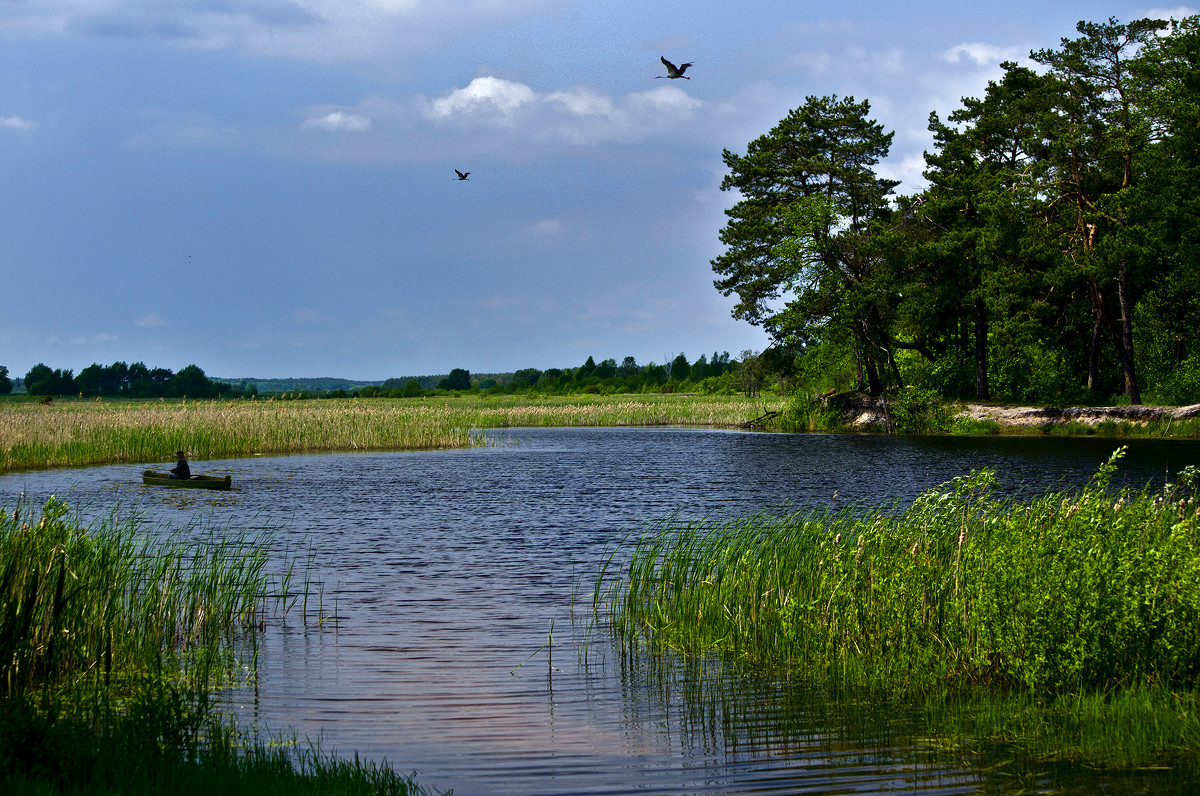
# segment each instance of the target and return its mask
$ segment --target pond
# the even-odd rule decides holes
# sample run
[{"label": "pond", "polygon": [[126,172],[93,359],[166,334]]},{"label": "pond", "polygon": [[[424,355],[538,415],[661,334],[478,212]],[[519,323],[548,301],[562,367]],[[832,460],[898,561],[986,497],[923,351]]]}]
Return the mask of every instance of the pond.
[{"label": "pond", "polygon": [[[795,685],[730,676],[698,662],[626,652],[590,625],[590,589],[598,561],[620,540],[671,514],[725,516],[807,505],[841,507],[910,499],[972,469],[989,467],[1012,494],[1026,495],[1083,484],[1122,442],[1110,439],[1037,437],[927,438],[856,435],[783,435],[680,429],[520,429],[488,432],[491,445],[468,450],[275,457],[192,463],[195,472],[232,473],[235,489],[227,493],[142,487],[139,465],[0,475],[0,504],[12,504],[21,491],[36,504],[55,492],[86,515],[101,514],[119,500],[179,527],[201,520],[232,528],[275,528],[281,550],[312,550],[313,573],[325,584],[313,600],[338,619],[319,627],[295,619],[269,624],[260,645],[258,683],[231,696],[231,705],[245,724],[319,741],[322,750],[386,761],[428,786],[461,794],[952,793],[1040,791],[1077,793],[1190,792],[1196,784],[1162,772],[1117,778],[1074,770],[1015,771],[995,761],[961,758],[921,742],[922,727],[867,704],[834,704]],[[1117,479],[1130,485],[1160,484],[1185,465],[1200,463],[1200,441],[1130,440]]]}]

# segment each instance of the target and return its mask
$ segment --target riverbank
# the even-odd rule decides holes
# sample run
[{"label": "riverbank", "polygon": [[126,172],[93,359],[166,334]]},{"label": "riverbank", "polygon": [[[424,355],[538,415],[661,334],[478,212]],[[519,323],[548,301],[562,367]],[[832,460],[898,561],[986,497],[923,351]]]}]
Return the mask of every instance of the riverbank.
[{"label": "riverbank", "polygon": [[[1190,437],[1200,435],[1200,404],[1176,407],[1136,405],[1101,407],[1038,407],[969,403],[934,404],[918,407],[926,416],[938,415],[930,421],[934,431],[965,433],[1054,433],[1090,435],[1107,432],[1117,435],[1159,434]],[[834,418],[834,422],[854,431],[884,431],[896,429],[912,411],[911,405],[887,396],[871,396],[864,393],[845,393],[824,398],[821,403]]]}]

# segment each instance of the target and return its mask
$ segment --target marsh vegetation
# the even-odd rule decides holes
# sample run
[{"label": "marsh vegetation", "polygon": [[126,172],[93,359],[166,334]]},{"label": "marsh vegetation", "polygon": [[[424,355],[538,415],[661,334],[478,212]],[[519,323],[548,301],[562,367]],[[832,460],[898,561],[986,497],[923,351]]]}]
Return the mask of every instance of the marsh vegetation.
[{"label": "marsh vegetation", "polygon": [[667,522],[613,553],[594,588],[594,608],[625,644],[720,656],[742,667],[905,705],[936,706],[929,724],[968,745],[1005,744],[1033,758],[1076,759],[1095,765],[1130,766],[1177,758],[1194,764],[1200,752],[1200,580],[1198,474],[1193,466],[1160,492],[1109,489],[1118,454],[1078,493],[1052,493],[1029,502],[996,498],[994,473],[977,471],[923,494],[910,505],[828,512],[753,515],[724,521]]},{"label": "marsh vegetation", "polygon": [[368,399],[313,401],[256,400],[252,401],[110,401],[62,400],[47,404],[0,401],[0,471],[132,462],[171,461],[175,450],[184,450],[195,459],[333,451],[397,450],[428,450],[465,447],[482,442],[473,430],[514,427],[683,425],[733,428],[779,406],[780,398],[751,399],[738,396],[658,395],[622,396],[561,396],[540,398],[471,396],[422,399]]},{"label": "marsh vegetation", "polygon": [[5,507],[0,522],[0,778],[4,793],[273,793],[416,794],[419,786],[388,768],[326,757],[313,748],[279,744],[276,739],[243,736],[231,720],[214,707],[214,692],[233,683],[254,678],[256,636],[267,621],[295,607],[296,599],[268,569],[268,540],[261,536],[190,530],[164,535],[142,527],[137,518],[111,518],[86,528],[72,521],[65,503],[53,498],[39,512],[27,505]]}]

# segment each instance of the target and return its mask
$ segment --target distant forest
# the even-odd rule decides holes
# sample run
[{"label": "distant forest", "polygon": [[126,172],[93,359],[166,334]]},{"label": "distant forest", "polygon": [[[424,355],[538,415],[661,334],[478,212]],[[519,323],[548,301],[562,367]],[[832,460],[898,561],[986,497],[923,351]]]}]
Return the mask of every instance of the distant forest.
[{"label": "distant forest", "polygon": [[[389,379],[378,386],[364,387],[357,392],[363,396],[409,397],[440,391],[477,391],[491,394],[512,393],[537,393],[541,394],[670,392],[675,391],[734,392],[744,387],[734,378],[739,368],[728,352],[714,353],[711,358],[704,354],[692,363],[682,352],[666,364],[639,365],[633,356],[626,356],[620,363],[610,358],[597,363],[592,356],[576,368],[522,369],[511,373],[473,374],[458,367],[445,376],[412,377],[405,379]],[[758,359],[750,352],[743,352],[743,359]]]},{"label": "distant forest", "polygon": [[122,361],[108,366],[94,364],[85,368],[76,376],[72,370],[53,369],[42,363],[34,366],[25,376],[14,383],[9,377],[7,367],[0,365],[0,395],[20,391],[37,396],[121,396],[133,398],[182,398],[213,398],[238,394],[231,385],[209,379],[197,365],[189,365],[176,372],[163,368],[150,368],[140,362],[129,365]]},{"label": "distant forest", "polygon": [[35,366],[21,379],[9,380],[7,367],[0,366],[0,395],[16,391],[41,396],[107,396],[137,398],[226,398],[279,396],[289,398],[370,397],[417,397],[430,394],[472,392],[491,394],[518,393],[561,394],[695,391],[712,393],[757,392],[765,384],[768,374],[787,370],[778,362],[773,362],[770,353],[758,356],[747,350],[739,363],[726,352],[703,355],[692,362],[682,353],[667,363],[639,365],[633,356],[596,362],[591,356],[579,367],[540,369],[528,368],[508,373],[471,374],[467,369],[455,368],[449,374],[398,378],[369,382],[330,377],[274,379],[241,378],[216,380],[208,378],[200,367],[190,364],[176,373],[166,368],[149,368],[140,362],[129,365],[120,361],[108,366],[93,364],[74,375],[73,370],[52,369],[43,363]]}]

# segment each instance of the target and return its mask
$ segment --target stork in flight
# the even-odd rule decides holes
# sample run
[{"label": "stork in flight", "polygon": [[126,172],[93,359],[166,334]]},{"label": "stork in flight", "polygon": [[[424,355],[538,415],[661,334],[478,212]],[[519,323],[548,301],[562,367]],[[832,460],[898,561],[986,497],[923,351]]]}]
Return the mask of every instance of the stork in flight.
[{"label": "stork in flight", "polygon": [[668,74],[664,76],[656,76],[656,79],[659,78],[678,79],[676,78],[691,79],[683,74],[693,63],[685,63],[678,66],[668,61],[663,57],[660,56],[660,60],[667,68]]},{"label": "stork in flight", "polygon": [[461,181],[468,180],[468,176],[470,172],[465,173],[455,169],[454,170],[457,176],[457,180]]}]

